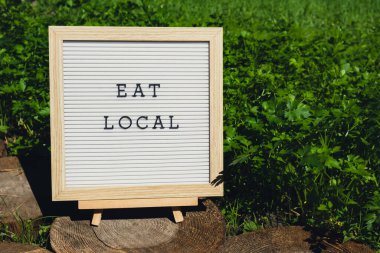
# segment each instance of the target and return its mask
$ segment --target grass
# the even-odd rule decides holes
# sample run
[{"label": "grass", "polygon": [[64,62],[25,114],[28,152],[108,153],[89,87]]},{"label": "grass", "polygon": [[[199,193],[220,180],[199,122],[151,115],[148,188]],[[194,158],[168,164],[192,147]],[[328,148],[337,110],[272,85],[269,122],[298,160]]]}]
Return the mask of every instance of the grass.
[{"label": "grass", "polygon": [[55,217],[49,217],[47,216],[34,219],[24,219],[16,214],[14,215],[15,223],[7,224],[0,222],[0,241],[8,241],[39,246],[45,248],[49,248],[49,235],[51,224]]}]

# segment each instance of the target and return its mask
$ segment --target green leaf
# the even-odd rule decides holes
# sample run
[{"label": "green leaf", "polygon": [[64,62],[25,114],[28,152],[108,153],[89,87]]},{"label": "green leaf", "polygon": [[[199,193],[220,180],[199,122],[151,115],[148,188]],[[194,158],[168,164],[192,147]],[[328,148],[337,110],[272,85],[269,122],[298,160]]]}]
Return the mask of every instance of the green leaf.
[{"label": "green leaf", "polygon": [[326,159],[325,164],[328,168],[333,168],[340,169],[341,167],[338,160],[334,159],[334,158],[330,156]]},{"label": "green leaf", "polygon": [[9,127],[2,125],[0,125],[0,133],[6,134],[9,128]]},{"label": "green leaf", "polygon": [[324,204],[320,204],[317,209],[320,211],[328,211],[328,209],[326,205]]},{"label": "green leaf", "polygon": [[19,54],[23,52],[24,48],[23,46],[18,44],[19,45],[15,45],[14,47],[15,51]]},{"label": "green leaf", "polygon": [[296,108],[297,109],[292,109],[288,111],[285,112],[285,118],[286,118],[290,121],[294,121],[308,118],[311,114],[310,115],[309,107],[306,105],[301,103],[300,102]]},{"label": "green leaf", "polygon": [[50,115],[50,111],[49,107],[46,107],[44,108],[38,112],[38,114],[44,117],[49,116]]},{"label": "green leaf", "polygon": [[351,68],[349,63],[346,63],[342,65],[341,68],[341,76],[344,76],[350,69]]},{"label": "green leaf", "polygon": [[26,87],[25,80],[26,79],[21,79],[19,83],[20,90],[24,92]]},{"label": "green leaf", "polygon": [[229,164],[231,166],[244,163],[247,162],[250,156],[250,154],[244,154],[240,155]]}]

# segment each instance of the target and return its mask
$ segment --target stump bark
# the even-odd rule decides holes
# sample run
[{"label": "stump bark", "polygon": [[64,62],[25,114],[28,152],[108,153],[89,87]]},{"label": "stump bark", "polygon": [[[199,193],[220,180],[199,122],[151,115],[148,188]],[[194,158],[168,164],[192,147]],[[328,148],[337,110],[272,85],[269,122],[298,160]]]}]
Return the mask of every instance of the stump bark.
[{"label": "stump bark", "polygon": [[0,242],[0,252],[3,253],[47,253],[51,252],[47,250],[39,247],[37,246],[28,245],[24,244],[9,242]]},{"label": "stump bark", "polygon": [[2,157],[6,157],[7,155],[7,151],[6,146],[4,141],[0,139],[0,158]]},{"label": "stump bark", "polygon": [[369,253],[375,253],[375,251],[371,249],[367,246],[363,244],[355,243],[357,242],[347,241],[349,242],[345,242],[342,244],[337,244],[323,243],[324,246],[326,246],[326,248],[322,250],[322,253]]},{"label": "stump bark", "polygon": [[27,179],[18,158],[10,156],[0,158],[0,221],[3,223],[12,223],[17,224],[17,218],[20,218],[24,220],[29,219],[34,219],[42,216],[42,213]]},{"label": "stump bark", "polygon": [[376,253],[365,245],[352,242],[346,242],[342,244],[338,243],[330,243],[322,239],[316,234],[306,230],[302,227],[298,226],[287,226],[285,227],[262,229],[252,232],[231,237],[227,239],[224,245],[222,245],[218,252],[223,253],[289,253],[300,252],[305,253],[309,252],[336,253]]},{"label": "stump bark", "polygon": [[258,231],[243,234],[229,238],[219,250],[220,253],[276,253],[280,252],[283,253],[304,252],[302,253],[312,252],[310,249],[310,245],[308,241],[311,235],[311,233],[298,226],[292,226],[288,227],[282,227],[256,230]]},{"label": "stump bark", "polygon": [[217,252],[218,248],[223,244],[225,233],[225,225],[223,217],[219,210],[211,200],[205,200],[197,208],[183,208],[186,217],[182,223],[177,224],[166,218],[144,219],[118,220],[103,220],[98,227],[92,227],[89,220],[76,221],[72,220],[68,217],[57,218],[52,225],[50,233],[51,246],[57,253],[86,252],[101,252],[120,253],[124,252],[133,253],[156,252],[169,253],[204,253],[208,253]]}]

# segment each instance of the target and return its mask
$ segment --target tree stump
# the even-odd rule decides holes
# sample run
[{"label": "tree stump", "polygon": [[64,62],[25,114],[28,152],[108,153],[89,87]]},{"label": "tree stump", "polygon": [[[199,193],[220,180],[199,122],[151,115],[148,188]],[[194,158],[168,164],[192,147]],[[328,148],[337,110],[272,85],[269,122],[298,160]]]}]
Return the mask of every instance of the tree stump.
[{"label": "tree stump", "polygon": [[326,242],[322,242],[322,243],[326,248],[322,250],[322,253],[370,253],[375,253],[375,251],[371,249],[367,246],[363,244],[355,243],[357,242],[347,241],[349,242],[345,242],[342,244],[331,244]]},{"label": "tree stump", "polygon": [[0,158],[2,157],[6,157],[7,155],[7,151],[6,146],[4,141],[0,139]]},{"label": "tree stump", "polygon": [[376,253],[365,245],[352,242],[346,242],[342,244],[336,243],[330,243],[324,240],[316,234],[306,230],[302,227],[298,226],[287,226],[285,227],[262,229],[252,232],[234,236],[226,240],[225,244],[221,246],[218,252],[223,253],[288,253],[299,252],[306,253],[310,252],[335,253]]},{"label": "tree stump", "polygon": [[283,253],[304,252],[302,253],[312,252],[310,249],[310,244],[307,242],[312,234],[301,227],[293,226],[285,227],[273,228],[257,230],[258,231],[243,234],[229,238],[224,245],[220,248],[219,253],[276,253],[280,252]]},{"label": "tree stump", "polygon": [[151,247],[169,242],[174,239],[175,235],[178,233],[179,225],[166,218],[154,218],[150,219],[142,219],[112,220],[103,220],[98,227],[93,227],[96,237],[109,247],[117,249]]},{"label": "tree stump", "polygon": [[10,242],[0,242],[0,252],[3,253],[47,253],[51,252],[47,250],[39,247],[37,246],[23,244]]},{"label": "tree stump", "polygon": [[17,220],[16,217],[26,220],[27,219],[34,219],[42,216],[42,213],[27,179],[18,158],[10,156],[0,158],[0,221],[3,223],[12,223],[17,224]]},{"label": "tree stump", "polygon": [[205,200],[196,208],[182,208],[185,214],[185,218],[183,222],[177,224],[166,218],[144,219],[116,220],[103,220],[98,227],[92,227],[89,220],[83,221],[74,221],[67,217],[57,218],[52,225],[50,233],[50,237],[52,248],[58,253],[86,252],[135,253],[153,252],[172,253],[209,253],[216,252],[219,247],[223,244],[225,233],[225,225],[223,217],[219,210],[211,200]]}]

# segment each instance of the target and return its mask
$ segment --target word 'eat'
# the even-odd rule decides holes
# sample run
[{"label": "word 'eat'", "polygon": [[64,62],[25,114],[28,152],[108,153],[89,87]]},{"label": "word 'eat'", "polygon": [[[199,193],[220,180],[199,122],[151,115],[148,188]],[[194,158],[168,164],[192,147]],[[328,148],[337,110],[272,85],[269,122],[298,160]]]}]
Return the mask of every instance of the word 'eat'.
[{"label": "word 'eat'", "polygon": [[[125,90],[126,86],[126,84],[116,84],[118,90],[117,95],[118,98],[123,97],[127,97],[127,94]],[[141,87],[141,84],[137,82],[134,93],[132,96],[132,97],[136,97],[138,93],[139,95],[140,93],[140,97],[145,97],[145,96]],[[149,84],[149,89],[153,87],[153,93],[152,97],[157,97],[156,92],[156,88],[160,88],[160,84]]]}]

